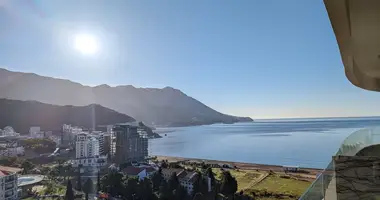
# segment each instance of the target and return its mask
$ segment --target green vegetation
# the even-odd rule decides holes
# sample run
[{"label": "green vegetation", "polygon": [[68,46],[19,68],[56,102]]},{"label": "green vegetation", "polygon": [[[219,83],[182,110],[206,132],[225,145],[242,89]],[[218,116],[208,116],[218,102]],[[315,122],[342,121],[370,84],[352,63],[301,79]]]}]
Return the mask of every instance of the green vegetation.
[{"label": "green vegetation", "polygon": [[28,151],[32,151],[39,154],[50,153],[52,153],[56,147],[56,143],[53,141],[49,139],[43,138],[35,138],[33,139],[28,139],[22,140],[20,141],[20,145],[24,146],[25,150]]},{"label": "green vegetation", "polygon": [[[248,188],[253,184],[255,183],[256,179],[260,177],[260,176],[265,174],[251,170],[229,170],[229,171],[233,177],[235,177],[238,183],[238,191],[243,190]],[[222,170],[218,169],[214,169],[215,172],[217,172],[215,175],[218,180],[221,180],[222,172]]]},{"label": "green vegetation", "polygon": [[280,194],[290,194],[295,196],[299,196],[309,187],[311,183],[306,181],[297,180],[292,178],[285,178],[275,174],[269,176],[261,182],[253,187],[254,189],[261,190],[265,190],[269,192]]},{"label": "green vegetation", "polygon": [[74,198],[74,194],[72,189],[72,185],[70,180],[68,180],[65,192],[65,200],[73,200]]},{"label": "green vegetation", "polygon": [[[65,165],[62,161],[58,161],[58,163],[49,167],[41,167],[40,171],[47,176],[50,180],[39,193],[42,194],[56,194],[70,196],[74,195],[72,190],[73,186],[79,191],[83,190],[87,200],[88,194],[97,191],[101,193],[107,193],[114,197],[119,197],[123,199],[162,200],[191,200],[195,199],[204,200],[214,200],[217,195],[225,200],[231,199],[238,200],[249,200],[256,199],[263,200],[286,199],[284,200],[297,199],[304,192],[311,183],[307,181],[299,180],[295,177],[282,175],[271,172],[252,170],[228,169],[212,168],[206,165],[199,166],[193,166],[190,168],[195,169],[199,178],[193,185],[193,192],[189,195],[186,190],[180,183],[176,174],[172,174],[168,181],[164,180],[161,169],[150,177],[143,180],[139,180],[135,177],[129,177],[117,171],[110,171],[102,177],[98,174],[96,184],[90,179],[81,182],[81,175],[69,165]],[[27,161],[20,164],[24,168],[25,174],[34,167]],[[172,167],[189,168],[185,166],[164,162],[163,166],[168,168]],[[207,179],[211,178],[211,192],[208,192]],[[70,188],[68,191],[65,187]],[[70,181],[71,178],[74,182]]]},{"label": "green vegetation", "polygon": [[49,195],[50,194],[54,194],[63,195],[65,194],[66,190],[65,186],[58,184],[57,183],[53,181],[49,181],[45,186],[43,190],[42,189],[41,194]]}]

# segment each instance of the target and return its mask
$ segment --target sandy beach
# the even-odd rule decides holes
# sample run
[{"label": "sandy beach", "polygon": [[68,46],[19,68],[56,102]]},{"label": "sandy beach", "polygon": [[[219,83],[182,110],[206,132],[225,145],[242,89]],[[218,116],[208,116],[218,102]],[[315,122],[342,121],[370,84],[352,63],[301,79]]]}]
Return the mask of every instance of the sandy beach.
[{"label": "sandy beach", "polygon": [[[276,165],[272,165],[256,164],[252,163],[236,162],[229,161],[211,160],[206,159],[190,158],[177,157],[165,156],[161,156],[157,155],[157,159],[160,160],[167,160],[170,162],[186,161],[195,162],[204,162],[210,164],[228,164],[232,166],[235,166],[240,169],[250,170],[271,171],[275,172],[280,173],[284,172],[283,167],[284,166]],[[312,178],[316,178],[316,175],[322,172],[323,170],[324,169],[306,168],[300,168],[300,173],[295,173],[305,177]]]}]

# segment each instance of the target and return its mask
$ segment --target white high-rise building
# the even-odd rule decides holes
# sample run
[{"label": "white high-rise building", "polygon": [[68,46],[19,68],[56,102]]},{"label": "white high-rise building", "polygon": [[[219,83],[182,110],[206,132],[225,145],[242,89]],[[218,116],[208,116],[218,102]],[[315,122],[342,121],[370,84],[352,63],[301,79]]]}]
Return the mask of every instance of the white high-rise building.
[{"label": "white high-rise building", "polygon": [[82,133],[77,135],[76,146],[76,158],[87,158],[92,157],[99,156],[99,143],[98,139],[91,135],[84,133]]},{"label": "white high-rise building", "polygon": [[98,139],[94,137],[90,137],[88,140],[87,147],[87,157],[92,157],[99,156],[99,143]]},{"label": "white high-rise building", "polygon": [[40,137],[41,133],[41,128],[39,127],[30,127],[29,134],[30,132],[30,137],[35,138],[36,138]]},{"label": "white high-rise building", "polygon": [[18,198],[18,193],[17,189],[18,189],[17,185],[18,185],[17,173],[21,172],[22,170],[23,169],[14,168],[10,167],[0,166],[0,182],[2,183],[2,187],[0,187],[0,199],[9,200],[17,200]]}]

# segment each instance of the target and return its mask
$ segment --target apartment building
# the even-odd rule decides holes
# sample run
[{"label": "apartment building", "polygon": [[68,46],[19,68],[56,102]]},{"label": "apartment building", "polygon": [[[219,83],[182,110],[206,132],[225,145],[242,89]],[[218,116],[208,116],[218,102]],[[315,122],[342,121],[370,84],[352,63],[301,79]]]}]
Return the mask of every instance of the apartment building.
[{"label": "apartment building", "polygon": [[78,159],[83,158],[94,157],[99,156],[99,140],[93,136],[86,133],[81,133],[77,135],[76,146],[76,158]]},{"label": "apartment building", "polygon": [[111,135],[107,133],[101,133],[95,137],[99,140],[99,154],[102,155],[106,155],[110,153],[111,149]]},{"label": "apartment building", "polygon": [[17,173],[21,172],[22,170],[23,169],[9,167],[1,166],[0,167],[0,184],[1,182],[0,191],[0,199],[7,200],[17,200],[18,198],[18,191],[17,193],[18,188],[18,184]]},{"label": "apartment building", "polygon": [[117,164],[122,164],[134,161],[140,161],[145,159],[148,155],[148,138],[138,133],[138,127],[133,125],[127,124],[120,124],[114,126],[113,131],[116,136],[116,149],[115,156]]}]

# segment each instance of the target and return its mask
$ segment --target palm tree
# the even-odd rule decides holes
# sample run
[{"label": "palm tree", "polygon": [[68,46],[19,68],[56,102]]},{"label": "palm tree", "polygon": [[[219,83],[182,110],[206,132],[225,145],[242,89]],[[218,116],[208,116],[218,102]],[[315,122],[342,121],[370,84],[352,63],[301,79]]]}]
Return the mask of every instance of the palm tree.
[{"label": "palm tree", "polygon": [[83,191],[85,194],[85,199],[88,200],[88,194],[92,192],[93,190],[93,181],[89,178],[88,178],[83,186]]}]

